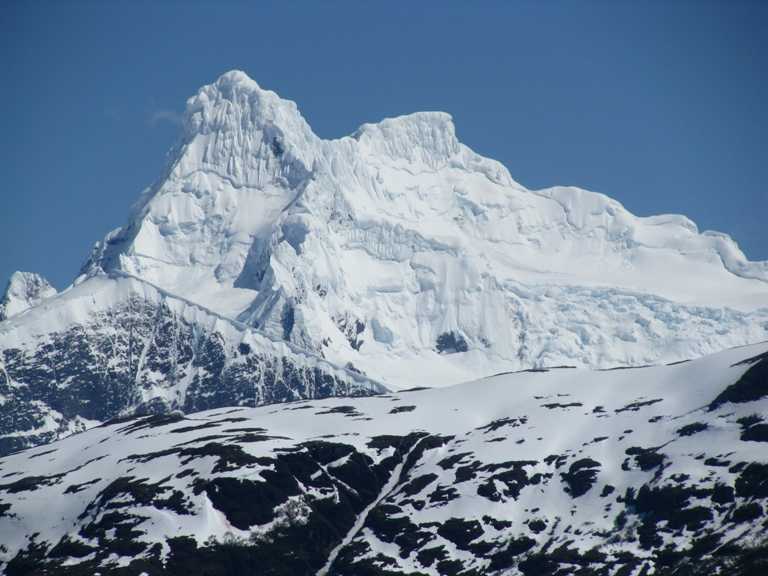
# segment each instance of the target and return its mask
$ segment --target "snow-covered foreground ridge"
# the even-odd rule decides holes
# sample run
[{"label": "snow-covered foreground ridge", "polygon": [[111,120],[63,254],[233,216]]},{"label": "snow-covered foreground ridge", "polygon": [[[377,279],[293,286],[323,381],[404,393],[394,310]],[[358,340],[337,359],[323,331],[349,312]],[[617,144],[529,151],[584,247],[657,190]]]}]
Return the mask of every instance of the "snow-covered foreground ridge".
[{"label": "snow-covered foreground ridge", "polygon": [[172,414],[117,420],[65,439],[0,459],[0,565],[6,575],[21,574],[29,565],[46,574],[185,574],[307,574],[517,575],[764,574],[767,565],[768,503],[768,344],[758,344],[675,365],[604,371],[561,369],[506,374],[452,387],[398,392],[372,397],[323,399],[252,408],[234,407],[185,416]]},{"label": "snow-covered foreground ridge", "polygon": [[96,245],[80,279],[120,269],[211,309],[312,350],[341,365],[349,362],[369,375],[394,387],[419,385],[424,374],[445,385],[509,369],[563,364],[596,367],[643,364],[696,357],[732,346],[763,340],[768,334],[768,262],[749,262],[728,235],[699,231],[687,217],[672,215],[637,218],[609,197],[568,186],[530,191],[513,180],[505,166],[476,154],[457,139],[450,115],[426,111],[363,126],[351,136],[327,141],[314,134],[293,103],[261,88],[243,72],[233,71],[204,87],[188,101],[182,138],[163,177],[144,193],[127,223]]}]

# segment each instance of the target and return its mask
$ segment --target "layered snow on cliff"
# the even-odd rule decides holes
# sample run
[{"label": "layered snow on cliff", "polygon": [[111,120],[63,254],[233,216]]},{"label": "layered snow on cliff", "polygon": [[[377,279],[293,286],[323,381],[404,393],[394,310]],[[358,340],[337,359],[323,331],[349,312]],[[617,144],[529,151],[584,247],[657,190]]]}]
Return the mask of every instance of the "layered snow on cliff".
[{"label": "layered snow on cliff", "polygon": [[569,186],[530,191],[514,181],[503,165],[475,154],[457,139],[451,116],[438,112],[423,112],[364,125],[350,137],[325,141],[314,134],[293,103],[261,88],[243,72],[226,73],[188,101],[183,137],[163,178],[143,195],[128,224],[97,244],[80,278],[116,269],[144,278],[168,291],[312,350],[394,385],[417,385],[426,373],[447,384],[502,370],[557,364],[608,366],[679,360],[768,337],[768,262],[749,262],[731,238],[719,233],[701,232],[684,215],[637,217],[609,197]]},{"label": "layered snow on cliff", "polygon": [[4,320],[38,304],[43,300],[57,294],[56,289],[43,277],[35,273],[17,271],[12,274],[0,304],[0,321]]}]

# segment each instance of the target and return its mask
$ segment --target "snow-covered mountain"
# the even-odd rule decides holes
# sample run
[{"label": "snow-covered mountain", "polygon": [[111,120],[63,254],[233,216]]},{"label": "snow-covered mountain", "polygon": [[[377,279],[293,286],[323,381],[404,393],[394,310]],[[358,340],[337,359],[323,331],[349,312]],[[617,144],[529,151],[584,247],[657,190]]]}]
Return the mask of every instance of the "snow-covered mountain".
[{"label": "snow-covered mountain", "polygon": [[363,394],[424,384],[447,385],[503,371],[560,365],[607,367],[677,361],[768,338],[768,262],[749,262],[728,236],[699,231],[683,216],[636,217],[608,197],[574,188],[525,189],[497,162],[479,156],[457,140],[451,118],[445,113],[425,112],[364,125],[350,137],[327,141],[315,135],[294,104],[260,87],[242,72],[228,72],[187,101],[183,135],[162,178],[143,193],[125,225],[97,244],[73,286],[58,294],[41,276],[14,273],[1,306],[0,343],[0,454],[46,442],[130,411],[193,410],[342,394]]},{"label": "snow-covered mountain", "polygon": [[11,276],[0,304],[0,322],[38,304],[44,300],[57,294],[56,289],[43,277],[34,273],[17,271]]},{"label": "snow-covered mountain", "polygon": [[528,190],[513,180],[506,168],[460,144],[449,115],[430,111],[365,125],[348,137],[328,141],[316,136],[294,105],[234,70],[188,100],[183,133],[163,176],[143,193],[124,226],[97,243],[72,286],[59,293],[35,273],[14,273],[0,305],[0,574],[134,575],[247,573],[341,575],[647,575],[765,574],[768,494],[768,262],[750,262],[727,235],[702,232],[684,216],[637,217],[606,196],[575,188]]},{"label": "snow-covered mountain", "polygon": [[341,365],[348,363],[393,387],[419,385],[427,374],[434,383],[446,385],[499,371],[549,365],[604,366],[645,364],[700,356],[731,346],[759,341],[768,337],[768,262],[749,262],[728,235],[700,231],[684,216],[637,217],[604,195],[566,186],[530,191],[514,181],[503,165],[478,155],[458,141],[450,115],[429,111],[364,125],[351,136],[329,141],[315,135],[294,104],[259,86],[244,73],[233,70],[202,89],[187,102],[183,136],[163,177],[143,194],[127,224],[97,244],[79,280],[105,272],[124,271],[210,309],[311,350]]},{"label": "snow-covered mountain", "polygon": [[369,397],[325,399],[251,408],[218,409],[187,416],[171,414],[116,420],[57,442],[0,458],[0,568],[5,574],[130,575],[176,574],[185,576],[229,574],[298,575],[525,575],[760,575],[768,572],[768,344],[762,343],[675,365],[608,371],[561,369],[506,374],[447,388],[414,390]]}]

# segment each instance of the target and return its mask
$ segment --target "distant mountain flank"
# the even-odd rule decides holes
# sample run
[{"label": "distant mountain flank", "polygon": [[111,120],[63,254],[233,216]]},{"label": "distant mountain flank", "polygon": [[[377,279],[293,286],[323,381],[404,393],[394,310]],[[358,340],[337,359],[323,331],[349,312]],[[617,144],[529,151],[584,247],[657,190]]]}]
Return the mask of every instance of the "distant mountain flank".
[{"label": "distant mountain flank", "polygon": [[144,281],[115,273],[111,277],[99,276],[79,284],[44,304],[0,324],[0,348],[3,360],[0,372],[0,454],[46,443],[121,415],[165,413],[177,410],[192,412],[223,406],[249,406],[311,398],[366,395],[384,392],[387,388],[357,372],[334,365],[285,341],[274,341],[248,327],[168,294]]}]

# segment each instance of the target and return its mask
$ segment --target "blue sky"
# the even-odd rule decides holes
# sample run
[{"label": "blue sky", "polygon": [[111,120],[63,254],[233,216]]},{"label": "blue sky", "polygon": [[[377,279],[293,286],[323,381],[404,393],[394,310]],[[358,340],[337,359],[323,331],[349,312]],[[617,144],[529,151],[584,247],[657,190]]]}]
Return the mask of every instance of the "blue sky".
[{"label": "blue sky", "polygon": [[531,188],[567,183],[606,193],[638,214],[685,213],[701,227],[731,233],[751,259],[768,259],[768,105],[768,2],[573,2],[216,2],[10,2],[0,7],[0,104],[3,118],[0,133],[0,284],[16,269],[41,272],[60,288],[72,281],[94,241],[122,223],[141,190],[157,178],[178,132],[178,118],[187,97],[228,69],[243,69],[263,86],[295,101],[318,135],[333,138],[352,132],[361,123],[420,110],[443,110],[453,114],[460,139],[480,153],[502,161],[518,181]]}]

